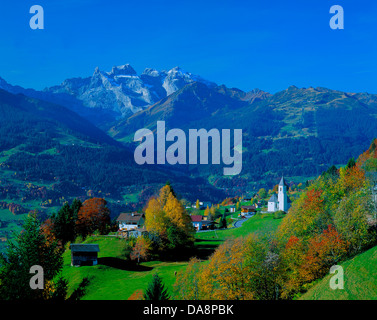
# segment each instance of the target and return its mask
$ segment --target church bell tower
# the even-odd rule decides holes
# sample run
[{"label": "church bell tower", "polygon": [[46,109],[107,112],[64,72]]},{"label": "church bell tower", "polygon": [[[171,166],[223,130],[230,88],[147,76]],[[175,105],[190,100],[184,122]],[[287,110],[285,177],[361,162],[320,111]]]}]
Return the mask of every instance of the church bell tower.
[{"label": "church bell tower", "polygon": [[287,190],[288,185],[287,184],[285,181],[284,177],[282,177],[280,182],[278,186],[278,196],[279,210],[286,212],[288,211],[289,207],[288,203]]}]

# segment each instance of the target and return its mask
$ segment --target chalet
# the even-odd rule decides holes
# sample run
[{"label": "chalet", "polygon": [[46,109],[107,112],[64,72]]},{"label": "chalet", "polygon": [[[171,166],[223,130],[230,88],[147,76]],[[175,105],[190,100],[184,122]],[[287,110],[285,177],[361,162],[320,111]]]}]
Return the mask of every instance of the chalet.
[{"label": "chalet", "polygon": [[144,214],[140,213],[121,213],[117,219],[116,221],[117,221],[119,226],[119,230],[128,230],[140,228],[144,225],[145,218]]},{"label": "chalet", "polygon": [[213,228],[214,225],[214,221],[204,220],[204,217],[201,215],[191,215],[191,219],[194,227],[196,231],[203,230],[207,230]]},{"label": "chalet", "polygon": [[241,212],[244,213],[249,213],[256,212],[256,207],[254,206],[241,206]]},{"label": "chalet", "polygon": [[92,266],[97,265],[98,261],[99,244],[72,244],[70,245],[71,255],[71,266]]}]

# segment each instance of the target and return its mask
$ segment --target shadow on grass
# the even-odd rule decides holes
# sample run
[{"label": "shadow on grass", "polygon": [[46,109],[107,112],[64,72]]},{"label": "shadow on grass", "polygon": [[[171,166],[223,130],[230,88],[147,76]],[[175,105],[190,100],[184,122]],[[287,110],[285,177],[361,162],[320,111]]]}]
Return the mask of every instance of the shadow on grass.
[{"label": "shadow on grass", "polygon": [[[223,241],[224,240],[213,239],[215,240],[201,239],[196,239],[195,244],[196,252],[196,256],[200,259],[207,259],[216,249]],[[216,243],[213,242],[218,242]]]},{"label": "shadow on grass", "polygon": [[98,258],[98,264],[122,270],[133,271],[150,271],[154,268],[152,267],[151,267],[140,265],[139,266],[134,262],[124,260],[119,258],[111,257],[101,257],[103,258]]}]

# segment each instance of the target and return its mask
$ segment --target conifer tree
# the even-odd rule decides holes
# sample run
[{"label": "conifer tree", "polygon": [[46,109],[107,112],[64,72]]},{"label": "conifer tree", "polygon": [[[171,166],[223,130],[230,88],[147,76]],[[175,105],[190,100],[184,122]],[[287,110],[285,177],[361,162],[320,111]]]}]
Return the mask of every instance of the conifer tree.
[{"label": "conifer tree", "polygon": [[153,276],[152,280],[149,284],[144,295],[144,300],[169,300],[169,295],[163,283],[161,278],[159,277],[157,273],[156,272]]},{"label": "conifer tree", "polygon": [[227,224],[225,216],[225,215],[224,213],[220,220],[219,227],[220,228],[227,228]]},{"label": "conifer tree", "polygon": [[[40,224],[35,215],[29,215],[26,219],[21,233],[16,236],[15,240],[9,243],[6,254],[0,254],[0,299],[8,299],[12,300],[19,299],[47,299],[49,296],[49,287],[54,287],[53,279],[60,271],[63,265],[62,250],[58,247],[56,242],[49,243],[40,228]],[[43,279],[44,289],[32,290],[30,286],[30,281],[33,274],[29,273],[32,266],[41,266],[43,269]]]}]

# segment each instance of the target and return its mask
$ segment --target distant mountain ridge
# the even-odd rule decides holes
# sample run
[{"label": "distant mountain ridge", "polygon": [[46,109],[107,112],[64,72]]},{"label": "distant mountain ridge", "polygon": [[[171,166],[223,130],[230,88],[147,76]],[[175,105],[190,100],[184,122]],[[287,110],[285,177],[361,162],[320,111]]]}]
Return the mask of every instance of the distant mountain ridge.
[{"label": "distant mountain ridge", "polygon": [[246,92],[210,82],[176,67],[168,71],[158,71],[154,69],[146,69],[139,76],[130,65],[114,67],[108,72],[103,72],[97,68],[91,77],[67,79],[60,85],[40,91],[13,86],[0,79],[0,88],[13,92],[60,104],[76,112],[106,132],[113,138],[134,148],[133,135],[138,129],[145,128],[155,130],[157,121],[161,120],[166,121],[166,129],[179,128],[186,131],[191,128],[243,129],[243,169],[240,175],[232,179],[224,178],[217,166],[193,166],[174,169],[186,171],[190,176],[207,178],[213,184],[222,189],[232,189],[236,187],[245,190],[263,185],[271,186],[282,174],[302,179],[318,175],[332,164],[344,164],[351,157],[362,152],[377,134],[377,95],[368,93],[348,93],[320,87],[298,88],[294,86],[273,94],[257,89]]},{"label": "distant mountain ridge", "polygon": [[206,80],[201,77],[185,71],[178,66],[167,71],[157,71],[156,69],[146,68],[142,74],[139,76],[129,63],[121,66],[114,66],[111,71],[107,72],[102,71],[97,67],[92,76],[84,78],[73,78],[65,80],[61,84],[39,91],[10,85],[4,79],[0,78],[0,88],[15,94],[20,93],[36,98],[63,105],[87,118],[97,125],[123,118],[142,110],[168,96],[187,85],[195,82],[199,82],[211,87],[216,87],[215,83]]},{"label": "distant mountain ridge", "polygon": [[130,64],[125,65],[113,67],[110,72],[104,72],[96,68],[92,76],[87,78],[79,78],[67,79],[60,85],[45,89],[44,91],[50,93],[65,93],[73,96],[84,103],[82,104],[89,108],[108,109],[116,113],[118,116],[125,117],[142,110],[182,88],[186,85],[195,82],[199,82],[204,83],[209,86],[215,86],[217,85],[200,77],[187,72],[178,67],[176,67],[168,71],[159,71],[148,68],[139,76]]}]

